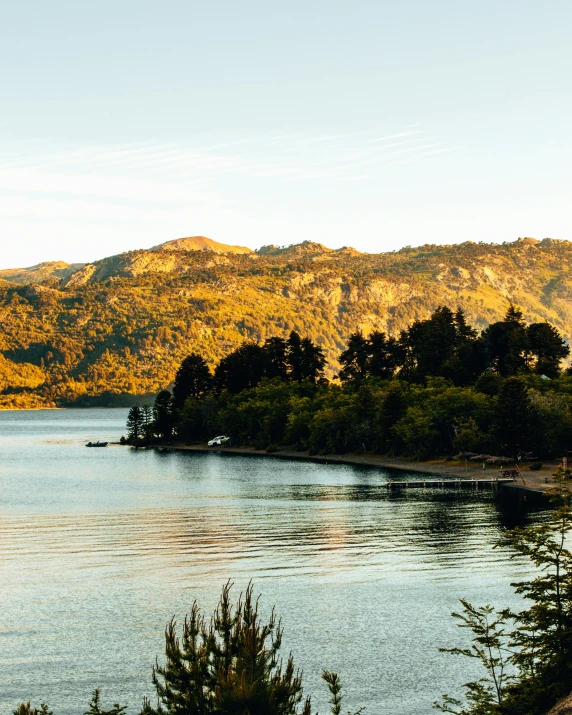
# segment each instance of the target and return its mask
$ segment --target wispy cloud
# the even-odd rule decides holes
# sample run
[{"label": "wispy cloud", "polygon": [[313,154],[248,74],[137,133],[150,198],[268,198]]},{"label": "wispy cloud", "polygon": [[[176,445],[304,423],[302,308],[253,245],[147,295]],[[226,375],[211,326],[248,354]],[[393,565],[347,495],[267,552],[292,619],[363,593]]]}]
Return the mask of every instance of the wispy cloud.
[{"label": "wispy cloud", "polygon": [[409,126],[402,130],[381,135],[361,133],[308,136],[297,134],[279,134],[253,138],[247,137],[225,142],[212,142],[205,138],[183,145],[161,142],[115,146],[78,146],[56,147],[48,142],[24,142],[0,147],[0,217],[37,216],[109,217],[160,216],[162,212],[179,212],[198,204],[214,206],[229,202],[229,185],[240,195],[245,182],[253,182],[251,191],[256,192],[256,182],[264,181],[264,188],[268,188],[268,182],[357,181],[369,179],[372,171],[389,170],[405,158],[424,160],[461,149],[417,126]]}]

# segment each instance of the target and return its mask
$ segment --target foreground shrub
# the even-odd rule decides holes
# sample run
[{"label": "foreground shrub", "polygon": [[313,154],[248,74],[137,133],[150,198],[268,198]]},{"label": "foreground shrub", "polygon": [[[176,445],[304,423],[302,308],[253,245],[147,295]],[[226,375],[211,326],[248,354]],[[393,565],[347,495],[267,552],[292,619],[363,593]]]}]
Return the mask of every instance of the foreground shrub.
[{"label": "foreground shrub", "polygon": [[[234,605],[230,602],[231,582],[224,586],[218,606],[209,621],[202,615],[197,602],[193,603],[190,614],[185,617],[180,635],[174,618],[167,624],[165,635],[165,664],[156,663],[151,676],[157,692],[157,704],[156,709],[145,699],[139,715],[312,715],[310,697],[303,698],[302,675],[295,667],[292,653],[284,663],[279,654],[282,642],[282,627],[273,610],[267,623],[262,620],[258,608],[258,598],[254,598],[252,584]],[[340,715],[343,696],[339,676],[324,669],[322,676],[328,686],[332,715]],[[95,689],[85,715],[122,715],[127,708],[116,703],[107,711],[101,704],[100,689]],[[37,709],[29,702],[20,704],[13,715],[54,715],[44,703]]]},{"label": "foreground shrub", "polygon": [[470,648],[444,650],[479,660],[485,671],[483,678],[465,684],[465,703],[446,695],[436,707],[443,712],[459,715],[544,715],[562,697],[568,695],[572,686],[572,552],[568,547],[572,530],[572,495],[562,484],[551,493],[557,507],[545,522],[537,526],[509,531],[501,541],[514,549],[514,556],[528,556],[540,573],[531,580],[511,584],[529,605],[517,612],[506,609],[498,612],[489,605],[478,607],[462,600],[463,611],[453,615],[460,621],[459,625],[472,631],[473,637]]}]

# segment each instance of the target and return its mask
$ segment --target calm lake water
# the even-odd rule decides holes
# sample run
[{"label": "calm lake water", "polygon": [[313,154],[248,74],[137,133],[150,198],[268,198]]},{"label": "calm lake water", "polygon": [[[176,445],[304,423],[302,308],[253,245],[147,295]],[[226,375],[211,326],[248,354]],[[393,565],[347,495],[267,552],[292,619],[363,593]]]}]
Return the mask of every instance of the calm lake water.
[{"label": "calm lake water", "polygon": [[144,695],[153,696],[150,674],[156,655],[161,658],[165,623],[173,615],[182,618],[196,598],[208,613],[213,608],[224,582],[234,580],[236,596],[252,578],[265,612],[275,605],[285,628],[285,650],[292,650],[316,709],[326,714],[326,696],[319,677],[323,666],[341,673],[349,707],[366,706],[368,715],[430,715],[433,701],[444,692],[454,693],[471,675],[470,662],[437,652],[437,647],[466,644],[465,635],[450,616],[460,598],[502,606],[516,603],[509,583],[529,573],[528,563],[509,560],[509,552],[492,548],[508,518],[491,493],[412,491],[406,495],[387,495],[385,472],[375,469],[219,455],[163,454],[116,446],[92,450],[84,446],[89,439],[117,439],[124,431],[126,410],[92,410],[0,412],[0,713],[10,713],[20,700],[46,701],[57,715],[82,714],[94,687],[101,686],[104,703],[120,702],[136,713]]}]

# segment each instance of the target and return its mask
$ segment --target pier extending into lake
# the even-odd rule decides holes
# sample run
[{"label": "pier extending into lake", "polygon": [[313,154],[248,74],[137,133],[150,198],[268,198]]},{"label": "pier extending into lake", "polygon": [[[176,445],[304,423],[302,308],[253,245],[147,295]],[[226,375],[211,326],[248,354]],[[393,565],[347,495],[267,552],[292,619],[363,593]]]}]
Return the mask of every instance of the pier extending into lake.
[{"label": "pier extending into lake", "polygon": [[478,489],[484,487],[493,487],[502,484],[514,482],[516,480],[511,477],[484,479],[445,479],[437,480],[433,479],[415,480],[387,481],[386,485],[388,489],[431,488],[469,488]]}]

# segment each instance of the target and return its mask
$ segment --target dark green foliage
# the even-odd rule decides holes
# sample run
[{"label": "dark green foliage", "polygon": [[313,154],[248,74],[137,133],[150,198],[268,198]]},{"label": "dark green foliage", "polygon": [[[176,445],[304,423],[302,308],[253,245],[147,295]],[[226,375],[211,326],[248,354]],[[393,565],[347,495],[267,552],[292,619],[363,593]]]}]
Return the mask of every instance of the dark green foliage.
[{"label": "dark green foliage", "polygon": [[460,621],[459,626],[473,631],[473,638],[470,648],[439,648],[440,651],[477,659],[482,665],[485,676],[478,680],[465,683],[467,706],[463,707],[460,700],[445,695],[442,703],[435,703],[435,707],[440,711],[460,715],[490,715],[503,712],[503,701],[506,695],[507,688],[514,679],[508,672],[510,661],[508,645],[509,637],[506,632],[507,613],[497,613],[490,605],[476,607],[461,598],[463,613],[453,613],[452,616]]},{"label": "dark green foliage", "polygon": [[115,703],[111,709],[107,710],[101,707],[100,689],[98,688],[93,691],[92,699],[89,704],[89,709],[82,715],[120,715],[128,708],[125,706],[120,706],[119,704]]},{"label": "dark green foliage", "polygon": [[174,619],[168,624],[166,632],[166,662],[164,666],[157,664],[152,674],[159,701],[159,712],[175,715],[243,714],[256,715],[310,715],[310,699],[306,700],[299,710],[302,699],[302,686],[300,674],[295,671],[293,659],[290,655],[284,667],[279,657],[283,630],[273,611],[267,623],[262,622],[258,609],[258,600],[254,598],[251,585],[233,608],[230,599],[230,583],[223,590],[219,604],[210,622],[206,622],[195,602],[189,616],[185,618],[182,635],[178,638]]},{"label": "dark green foliage", "polygon": [[[325,670],[322,672],[322,678],[326,683],[331,696],[329,701],[331,706],[331,715],[341,715],[342,711],[341,708],[343,697],[341,682],[339,676],[335,673]],[[359,715],[366,708],[360,708],[352,714],[354,715]],[[348,715],[353,715],[349,712],[348,710]]]},{"label": "dark green foliage", "polygon": [[132,443],[136,443],[143,437],[143,417],[142,408],[135,406],[129,409],[126,426],[128,434],[128,440]]},{"label": "dark green foliage", "polygon": [[540,715],[550,708],[557,700],[570,692],[572,681],[572,553],[569,540],[572,529],[572,517],[571,496],[569,492],[562,492],[555,497],[561,503],[546,523],[534,528],[515,530],[506,535],[505,541],[512,546],[516,554],[527,556],[541,573],[534,579],[513,584],[517,593],[523,596],[529,606],[520,611],[508,613],[516,625],[511,635],[511,645],[515,652],[512,661],[518,668],[520,676],[519,687],[509,689],[508,700],[513,712],[520,714]]},{"label": "dark green foliage", "polygon": [[31,704],[29,701],[26,703],[22,703],[13,711],[14,715],[53,715],[53,711],[49,710],[48,706],[44,703],[41,704],[39,708],[31,706]]},{"label": "dark green foliage", "polygon": [[245,343],[222,359],[215,370],[214,381],[215,390],[219,394],[224,391],[236,394],[255,387],[265,378],[301,382],[307,379],[315,383],[322,377],[325,360],[322,350],[308,338],[301,338],[294,330],[287,341],[280,338],[270,338],[261,346],[251,341]]},{"label": "dark green foliage", "polygon": [[497,443],[502,454],[515,457],[530,447],[530,438],[534,425],[534,416],[532,411],[531,402],[526,384],[521,378],[512,377],[505,381],[497,399],[493,428]]},{"label": "dark green foliage", "polygon": [[571,493],[558,489],[552,494],[558,505],[546,522],[538,526],[516,529],[505,534],[501,542],[512,547],[515,557],[528,557],[539,571],[535,579],[511,584],[524,599],[524,607],[518,611],[505,610],[497,613],[489,606],[477,608],[463,600],[463,614],[452,614],[474,634],[470,649],[449,649],[454,653],[480,659],[486,673],[482,679],[465,684],[466,704],[447,696],[436,707],[442,711],[462,715],[545,715],[560,698],[569,694],[572,683],[572,552],[569,548],[569,538],[572,532]]},{"label": "dark green foliage", "polygon": [[143,440],[145,443],[149,443],[153,440],[154,434],[154,429],[153,410],[151,406],[146,404],[141,408],[142,422],[142,428]]},{"label": "dark green foliage", "polygon": [[559,375],[561,361],[569,355],[570,350],[561,337],[558,331],[546,321],[545,323],[534,323],[528,326],[527,331],[528,346],[531,353],[536,356],[536,363],[534,365],[534,373],[541,375],[545,375],[550,378],[555,378]]},{"label": "dark green foliage", "polygon": [[504,383],[503,379],[499,374],[494,372],[491,370],[487,370],[481,375],[480,375],[475,384],[475,389],[484,394],[493,396],[498,394]]},{"label": "dark green foliage", "polygon": [[323,376],[323,372],[326,362],[323,350],[319,346],[314,344],[310,338],[306,337],[302,339],[297,332],[292,331],[287,342],[287,354],[288,372],[290,379],[299,382],[306,380],[316,383]]},{"label": "dark green foliage", "polygon": [[491,324],[483,333],[482,337],[488,365],[504,377],[515,375],[527,368],[527,361],[529,350],[528,334],[521,311],[510,305],[504,320]]},{"label": "dark green foliage", "polygon": [[369,335],[370,352],[369,363],[369,376],[385,379],[391,378],[394,374],[397,366],[403,364],[404,356],[402,347],[395,338],[389,337],[383,332],[375,331]]},{"label": "dark green foliage", "polygon": [[266,362],[263,348],[254,342],[247,342],[221,360],[215,370],[214,381],[218,392],[225,390],[235,394],[257,386],[265,373]]},{"label": "dark green foliage", "polygon": [[173,389],[172,405],[174,409],[180,409],[184,404],[187,398],[191,397],[197,399],[201,398],[211,389],[212,383],[212,376],[209,368],[204,358],[196,353],[192,353],[184,359],[176,373]]},{"label": "dark green foliage", "polygon": [[264,375],[270,379],[277,378],[281,380],[287,380],[288,376],[287,347],[286,339],[278,337],[273,337],[266,340],[263,347],[264,359]]},{"label": "dark green foliage", "polygon": [[172,408],[172,400],[171,393],[167,390],[162,390],[157,395],[154,403],[153,414],[154,432],[160,439],[168,441],[171,437],[174,426],[174,418]]},{"label": "dark green foliage", "polygon": [[365,338],[360,330],[350,335],[347,348],[340,356],[339,361],[342,366],[339,376],[342,381],[347,382],[361,383],[367,376],[369,371],[371,356],[371,348],[370,341]]},{"label": "dark green foliage", "polygon": [[457,328],[452,311],[444,306],[440,306],[428,320],[415,322],[403,336],[402,340],[406,353],[404,365],[404,371],[415,379],[422,379],[429,375],[436,376],[444,375],[448,363],[454,358],[456,346],[458,342]]},{"label": "dark green foliage", "polygon": [[[376,331],[367,339],[359,330],[351,335],[347,349],[340,355],[342,387],[323,380],[324,356],[319,347],[293,330],[288,339],[268,338],[262,346],[249,340],[220,361],[212,381],[205,362],[196,355],[186,358],[178,372],[175,387],[186,401],[173,415],[173,428],[179,438],[187,442],[206,441],[216,434],[229,434],[235,444],[275,450],[285,445],[317,453],[339,453],[357,451],[401,454],[419,459],[465,451],[479,451],[515,457],[527,450],[542,458],[567,452],[572,421],[572,379],[558,372],[553,380],[543,379],[534,372],[540,361],[561,360],[562,342],[557,333],[542,323],[529,326],[535,337],[536,363],[529,348],[518,348],[523,367],[518,376],[505,377],[497,371],[508,364],[506,355],[486,370],[486,340],[468,325],[463,312],[441,307],[426,321],[417,321],[396,340]],[[520,312],[511,305],[503,322],[489,326],[492,331],[520,336],[525,328]],[[153,420],[154,433],[168,440],[169,426],[168,393],[161,393],[165,426],[160,427],[156,413]],[[189,389],[189,376],[198,370],[205,378],[199,389]]]}]

